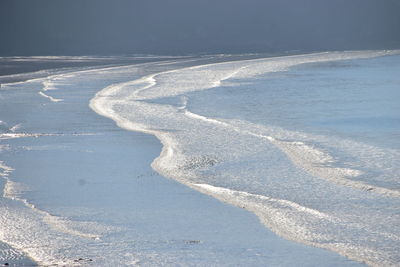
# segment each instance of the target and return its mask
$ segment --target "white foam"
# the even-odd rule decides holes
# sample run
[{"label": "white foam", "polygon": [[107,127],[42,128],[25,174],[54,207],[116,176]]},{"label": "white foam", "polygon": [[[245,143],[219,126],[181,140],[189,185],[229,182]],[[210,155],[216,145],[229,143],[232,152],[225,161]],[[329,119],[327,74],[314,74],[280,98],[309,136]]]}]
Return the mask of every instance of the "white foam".
[{"label": "white foam", "polygon": [[[14,169],[6,165],[5,164],[3,161],[0,161],[0,169],[2,169],[2,173],[1,171],[0,176],[1,176],[5,177],[9,175],[9,173],[11,173]],[[0,152],[2,149],[2,147],[0,147]]]},{"label": "white foam", "polygon": [[[121,231],[127,230],[119,227],[106,225],[92,221],[58,216],[42,210],[39,204],[28,201],[26,197],[32,189],[21,183],[14,182],[7,178],[13,169],[0,161],[0,178],[5,178],[5,184],[2,198],[0,198],[0,240],[23,252],[43,266],[57,265],[64,266],[72,266],[88,264],[95,266],[114,266],[122,264],[126,265],[138,263],[140,256],[135,248],[137,240],[133,240],[137,233],[131,233],[130,237],[125,239],[121,242],[116,242],[115,235],[122,235]],[[131,71],[138,68],[137,66],[125,66],[121,67],[109,67],[96,70],[88,70],[70,73],[57,74],[40,80],[40,82],[45,81],[41,93],[49,97],[50,90],[63,88],[78,84],[83,81],[88,82],[94,88],[97,84],[86,80],[92,77],[101,77],[105,75],[104,83],[108,83],[108,79],[120,79],[121,73],[131,74]],[[11,130],[4,126],[6,132],[0,134],[0,139],[26,138],[57,135],[64,135],[62,134],[24,133],[18,131],[18,125]],[[43,146],[22,146],[18,148],[30,150],[43,149]],[[25,88],[25,84],[30,87],[29,82],[25,82],[21,87],[15,85],[15,89]],[[91,135],[94,133],[73,133],[69,135]],[[74,207],[74,212],[81,211],[81,207]],[[6,145],[1,145],[0,149],[5,151]],[[149,77],[144,83],[151,82]],[[129,125],[130,121],[122,122]],[[117,78],[112,75],[116,73]]]},{"label": "white foam", "polygon": [[54,98],[51,96],[47,95],[41,91],[40,90],[39,94],[44,97],[49,99],[50,101],[55,102],[60,102],[65,100],[61,99]]},{"label": "white foam", "polygon": [[[115,260],[112,256],[103,251],[98,262],[94,262],[89,258],[83,258],[91,255],[98,250],[97,246],[101,246],[102,236],[111,233],[118,233],[122,229],[117,227],[103,225],[97,222],[83,221],[76,221],[58,216],[53,215],[38,208],[22,197],[25,193],[31,189],[24,184],[14,182],[6,178],[12,169],[0,163],[0,168],[6,169],[7,174],[2,177],[6,179],[3,195],[4,199],[0,198],[0,225],[2,225],[2,229],[0,229],[0,240],[10,245],[14,248],[25,253],[41,265],[51,265],[74,266],[78,265],[77,260],[80,257],[79,265],[84,262],[104,265],[108,263],[112,265]],[[133,259],[132,255],[126,255],[129,262]]]},{"label": "white foam", "polygon": [[[9,261],[20,261],[25,259],[25,254],[24,256],[21,252],[17,251],[14,249],[3,244],[0,244],[0,262],[2,262],[6,263]],[[12,267],[12,264],[11,265]]]},{"label": "white foam", "polygon": [[0,140],[5,139],[25,138],[32,137],[36,138],[42,136],[50,136],[61,135],[59,134],[52,134],[34,133],[27,133],[23,132],[21,133],[15,132],[11,132],[13,133],[4,133],[0,134]]},{"label": "white foam", "polygon": [[[300,241],[306,244],[329,249],[345,255],[352,259],[362,261],[373,266],[390,266],[396,263],[393,256],[386,252],[384,248],[371,248],[368,243],[355,243],[349,238],[337,234],[337,231],[353,231],[358,234],[369,233],[363,230],[361,225],[352,225],[344,221],[340,218],[303,206],[291,201],[276,199],[262,195],[250,194],[246,192],[237,191],[205,184],[194,184],[193,187],[204,193],[209,194],[221,200],[246,209],[255,213],[265,225],[280,235],[291,240]],[[377,237],[388,239],[398,242],[400,238],[396,235],[382,232],[383,233],[375,233]],[[312,224],[318,224],[324,226],[320,228],[314,228]],[[387,259],[382,258],[382,254],[386,254]]]},{"label": "white foam", "polygon": [[16,132],[19,128],[20,129],[22,124],[20,123],[18,124],[17,124],[10,128],[11,133],[12,132]]},{"label": "white foam", "polygon": [[[364,172],[360,170],[352,168],[347,168],[335,167],[336,160],[329,153],[318,148],[314,145],[308,145],[301,141],[287,141],[284,139],[278,139],[269,135],[271,131],[267,128],[259,125],[255,125],[241,121],[236,121],[230,122],[205,117],[186,110],[185,114],[191,118],[201,120],[206,122],[220,125],[243,134],[247,134],[253,136],[269,141],[281,149],[292,161],[292,162],[312,175],[336,183],[357,188],[364,191],[371,191],[393,197],[400,197],[400,190],[386,188],[356,180],[352,180],[364,174]],[[299,136],[300,134],[291,132],[286,130],[280,129],[280,138],[291,139],[296,137],[300,139],[304,139]],[[336,145],[341,142],[343,147],[348,145],[349,140],[336,140]],[[308,141],[317,140],[322,138],[316,136],[308,136]],[[353,142],[351,147],[360,146],[366,147],[365,145]],[[396,151],[391,152],[395,154],[391,158],[395,159],[400,157]],[[372,149],[378,152],[379,148],[374,147],[370,147],[368,150]],[[250,128],[257,128],[256,132],[248,130]],[[264,132],[267,134],[261,134],[257,132]],[[389,152],[385,151],[386,155]]]},{"label": "white foam", "polygon": [[[108,246],[100,239],[96,238],[103,227],[89,222],[75,222],[51,216],[41,213],[30,207],[16,207],[17,204],[10,201],[9,199],[0,200],[0,223],[3,227],[0,230],[0,239],[10,245],[17,250],[25,253],[38,263],[44,266],[56,265],[63,266],[81,266],[83,262],[90,263],[95,266],[99,266],[112,265],[118,262],[133,261],[136,257],[132,254],[119,255],[119,259],[115,259],[110,250],[104,249],[101,246]],[[91,261],[91,255],[96,255],[96,260]],[[80,262],[76,262],[79,258],[83,258]],[[102,254],[97,253],[101,250]],[[116,232],[113,228],[112,232]],[[84,230],[89,232],[82,232]]]},{"label": "white foam", "polygon": [[[262,195],[250,194],[250,193],[232,190],[225,188],[217,187],[206,184],[194,184],[195,187],[198,187],[212,194],[218,195],[233,196],[240,196],[240,198],[247,199],[246,201],[241,200],[237,202],[242,204],[245,202],[253,202],[252,205],[254,205],[258,202],[269,202],[271,207],[275,205],[280,206],[284,206],[284,209],[291,209],[297,212],[303,212],[308,214],[305,216],[314,216],[320,219],[325,219],[331,221],[337,221],[338,219],[317,210],[311,209],[300,205],[294,202],[286,200],[276,199]],[[262,205],[266,205],[265,203]]]},{"label": "white foam", "polygon": [[[214,88],[218,86],[231,86],[240,79],[247,79],[271,72],[282,71],[299,64],[374,57],[399,52],[373,51],[357,52],[336,52],[240,61],[205,65],[163,72],[136,80],[112,85],[102,90],[91,100],[90,105],[97,113],[115,120],[120,127],[130,130],[146,132],[157,136],[164,146],[161,154],[151,165],[162,174],[233,204],[248,209],[257,214],[264,223],[274,231],[290,239],[332,250],[349,257],[373,265],[391,265],[399,261],[396,249],[400,244],[397,217],[392,214],[399,206],[399,190],[366,183],[361,179],[365,174],[365,166],[373,168],[374,164],[384,164],[390,170],[396,171],[396,152],[381,151],[390,158],[384,162],[377,157],[372,160],[368,159],[369,150],[377,153],[380,149],[347,140],[338,140],[328,137],[292,132],[282,129],[252,124],[248,122],[205,117],[189,111],[187,93]],[[335,155],[328,151],[329,146],[335,146],[342,153],[360,160],[360,166],[350,164],[339,166]],[[175,106],[146,101],[176,96],[181,98],[181,106]],[[383,218],[387,221],[383,226],[380,222]],[[370,207],[371,202],[378,206]]]},{"label": "white foam", "polygon": [[[342,52],[320,53],[306,55],[278,57],[266,59],[255,59],[221,63],[216,63],[167,71],[150,76],[156,80],[157,84],[152,83],[147,87],[142,89],[146,90],[146,95],[141,95],[141,99],[151,99],[181,95],[187,93],[212,88],[221,85],[223,82],[233,78],[237,79],[250,78],[262,74],[270,72],[277,72],[286,70],[291,67],[301,64],[322,62],[344,60],[359,58],[367,58],[397,53],[397,51],[390,52],[380,51],[365,51],[361,52]],[[159,90],[165,86],[168,86],[168,90]],[[151,77],[144,77],[138,81],[145,79],[149,79]],[[103,90],[104,93],[109,90]],[[173,82],[174,86],[170,87]],[[131,90],[134,92],[137,90]]]}]

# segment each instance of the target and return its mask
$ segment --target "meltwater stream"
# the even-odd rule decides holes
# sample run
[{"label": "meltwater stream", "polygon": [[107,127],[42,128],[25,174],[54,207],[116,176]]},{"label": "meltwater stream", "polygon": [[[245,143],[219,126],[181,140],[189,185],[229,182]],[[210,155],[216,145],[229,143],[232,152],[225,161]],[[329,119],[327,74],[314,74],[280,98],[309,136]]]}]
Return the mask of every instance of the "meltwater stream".
[{"label": "meltwater stream", "polygon": [[399,103],[399,81],[400,58],[397,52],[377,51],[358,52],[334,52],[230,62],[183,68],[157,73],[134,80],[109,86],[98,93],[89,105],[98,113],[113,119],[123,128],[153,134],[163,142],[163,151],[152,165],[159,173],[219,199],[254,212],[266,226],[287,239],[331,250],[355,260],[376,266],[398,265],[400,261],[400,196]]}]

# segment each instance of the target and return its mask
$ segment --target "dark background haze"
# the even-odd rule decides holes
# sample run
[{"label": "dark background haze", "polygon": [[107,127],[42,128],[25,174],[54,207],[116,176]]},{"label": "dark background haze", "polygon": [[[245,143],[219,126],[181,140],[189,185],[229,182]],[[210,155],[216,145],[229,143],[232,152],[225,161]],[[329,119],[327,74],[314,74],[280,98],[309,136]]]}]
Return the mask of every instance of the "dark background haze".
[{"label": "dark background haze", "polygon": [[379,49],[400,48],[400,0],[394,0],[107,0],[0,0],[0,56],[21,55],[66,55],[99,54],[103,55],[118,54],[166,54],[175,55],[195,53],[220,53],[281,52],[291,50],[307,51],[324,50]]}]

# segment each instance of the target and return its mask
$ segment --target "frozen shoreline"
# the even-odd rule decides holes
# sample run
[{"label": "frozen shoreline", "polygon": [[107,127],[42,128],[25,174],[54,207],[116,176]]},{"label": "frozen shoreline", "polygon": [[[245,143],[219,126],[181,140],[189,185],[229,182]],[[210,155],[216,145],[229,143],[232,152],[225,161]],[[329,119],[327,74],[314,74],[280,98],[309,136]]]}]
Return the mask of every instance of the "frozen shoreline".
[{"label": "frozen shoreline", "polygon": [[[78,83],[82,88],[72,88],[67,84],[55,85],[62,87],[48,94],[57,99],[65,99],[61,102],[52,102],[38,94],[36,89],[28,88],[28,95],[18,95],[19,91],[7,93],[6,100],[14,99],[17,103],[9,103],[2,114],[6,114],[2,120],[11,126],[21,122],[19,131],[32,134],[18,138],[2,140],[10,148],[3,152],[2,159],[15,170],[6,178],[18,183],[25,183],[29,189],[16,192],[18,197],[25,199],[37,208],[66,221],[54,220],[43,229],[43,235],[59,231],[63,237],[52,243],[55,247],[43,247],[44,235],[35,240],[34,235],[28,233],[24,240],[16,241],[15,237],[4,234],[3,238],[16,245],[29,254],[41,263],[80,264],[120,264],[171,265],[177,262],[189,265],[269,265],[291,266],[300,264],[304,266],[342,265],[355,266],[359,264],[328,251],[286,241],[265,228],[254,214],[223,203],[156,174],[150,169],[150,164],[159,154],[162,145],[153,137],[140,133],[134,133],[118,128],[113,122],[94,113],[86,106],[89,100],[99,88],[89,83],[91,78],[81,77]],[[116,244],[115,248],[104,255],[95,254]],[[30,104],[29,115],[23,106],[29,98]],[[81,247],[68,249],[64,246],[71,243]],[[38,242],[35,249],[28,248],[32,241]],[[99,240],[91,239],[92,234],[98,236]],[[104,78],[103,84],[110,83]],[[158,65],[151,68],[163,68]],[[8,218],[2,218],[3,224]],[[109,258],[112,253],[116,258]],[[15,206],[22,205],[16,201]]]}]

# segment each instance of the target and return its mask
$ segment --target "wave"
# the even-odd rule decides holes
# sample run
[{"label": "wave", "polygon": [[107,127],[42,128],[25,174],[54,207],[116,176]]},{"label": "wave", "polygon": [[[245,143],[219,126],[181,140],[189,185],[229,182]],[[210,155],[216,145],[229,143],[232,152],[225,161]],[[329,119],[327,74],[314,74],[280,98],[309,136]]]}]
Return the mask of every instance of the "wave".
[{"label": "wave", "polygon": [[[97,223],[97,218],[86,217],[82,219],[80,215],[64,217],[48,212],[41,205],[37,205],[37,199],[30,197],[30,190],[37,192],[42,188],[31,188],[21,183],[17,183],[10,179],[13,168],[0,161],[0,185],[3,189],[3,197],[0,197],[0,240],[18,250],[23,252],[38,263],[47,266],[51,265],[70,266],[81,265],[90,262],[90,256],[95,255],[91,264],[112,265],[128,264],[137,265],[138,259],[142,255],[133,247],[137,246],[137,242],[147,242],[138,233],[122,239],[117,236],[129,231],[121,226]],[[22,97],[27,99],[41,93],[54,99],[65,98],[66,105],[70,104],[71,97],[86,111],[85,102],[90,94],[111,81],[132,80],[131,74],[136,71],[142,74],[143,68],[157,68],[158,63],[147,63],[131,65],[98,67],[89,69],[83,68],[71,70],[60,73],[49,72],[46,77],[2,86],[4,90],[10,89],[7,96],[16,97]],[[51,122],[41,122],[39,117],[32,122],[28,120],[24,121],[0,122],[0,141],[19,138],[34,138],[46,136],[83,135],[99,134],[88,132],[84,133],[76,132],[72,129],[58,128],[47,124]],[[0,145],[0,150],[10,150],[11,152],[23,150],[43,150],[55,149],[55,145],[38,145],[33,139],[28,141],[16,142],[22,146]],[[24,132],[31,130],[37,122],[40,128],[44,126],[43,133],[37,132]],[[65,110],[62,106],[54,104],[54,110]],[[39,98],[34,104],[41,103]],[[35,182],[26,182],[35,186]],[[96,214],[103,212],[97,209]],[[62,132],[53,132],[57,129]],[[14,94],[13,89],[18,90]],[[25,166],[29,168],[36,166]],[[48,189],[46,184],[44,190]],[[79,207],[79,212],[83,210]]]},{"label": "wave", "polygon": [[[93,222],[79,222],[68,220],[41,210],[36,207],[21,196],[31,189],[22,184],[16,183],[8,179],[9,174],[15,170],[0,161],[0,169],[4,170],[0,174],[0,176],[6,181],[3,192],[3,198],[0,199],[0,225],[2,225],[0,232],[0,239],[4,242],[10,245],[15,249],[26,253],[39,264],[52,265],[68,265],[73,266],[76,262],[72,259],[76,258],[77,251],[73,252],[76,255],[66,255],[63,253],[47,253],[46,245],[55,248],[63,248],[71,246],[77,242],[72,236],[77,236],[84,239],[92,239],[99,240],[103,234],[110,231],[110,227],[106,227]],[[23,257],[19,252],[20,257]]]},{"label": "wave", "polygon": [[[0,177],[5,180],[3,192],[3,198],[0,198],[0,224],[2,227],[0,230],[0,239],[14,248],[6,251],[1,251],[7,255],[0,255],[0,259],[3,256],[10,260],[14,260],[25,257],[19,251],[23,251],[38,263],[47,266],[51,265],[76,266],[77,262],[77,255],[90,255],[89,251],[82,251],[81,242],[85,240],[93,240],[100,242],[103,235],[117,232],[121,230],[117,227],[106,226],[95,222],[85,221],[75,221],[51,214],[38,208],[26,199],[22,197],[30,188],[23,184],[14,182],[7,177],[15,170],[0,160]],[[73,247],[75,244],[77,249],[71,249],[68,253],[62,249]],[[48,253],[48,247],[53,247],[53,253]],[[84,262],[91,259],[81,259],[80,262]],[[127,260],[132,261],[133,258],[128,257]],[[78,236],[80,240],[73,238]],[[0,145],[0,152],[3,148]],[[109,255],[107,257],[113,257]]]},{"label": "wave", "polygon": [[[90,263],[92,259],[79,257],[79,255],[90,255],[102,250],[103,237],[111,233],[115,234],[121,231],[120,227],[106,225],[92,221],[76,220],[55,215],[43,210],[26,199],[26,193],[33,189],[24,184],[12,181],[9,177],[15,170],[0,160],[0,185],[3,186],[3,194],[0,200],[0,240],[13,247],[7,250],[1,249],[0,260],[3,256],[9,260],[17,260],[25,255],[17,251],[22,251],[42,266],[58,265],[63,266],[76,266],[83,263]],[[36,138],[42,136],[58,136],[64,134],[45,134],[17,133],[17,125],[8,129],[9,133],[4,133],[0,134],[0,139],[21,138]],[[107,256],[107,249],[101,253],[102,262],[107,262],[113,265],[119,262],[132,262],[137,259],[127,252],[124,259],[114,259],[111,251]],[[11,148],[7,145],[0,145],[0,152]],[[71,135],[94,135],[91,133],[74,133]]]},{"label": "wave", "polygon": [[[57,216],[53,215],[38,208],[33,204],[20,196],[24,195],[30,188],[23,184],[14,182],[7,179],[3,192],[3,197],[8,199],[15,200],[23,203],[24,205],[33,210],[38,214],[41,214],[43,218],[43,221],[51,227],[55,229],[55,231],[84,238],[99,240],[104,233],[107,232],[106,227],[101,231],[102,226],[100,224],[92,222],[81,222],[73,221]],[[100,232],[104,232],[101,235]]]},{"label": "wave", "polygon": [[49,99],[50,101],[55,102],[60,102],[65,100],[62,99],[58,99],[51,96],[47,95],[41,91],[40,90],[39,94],[44,97]]},{"label": "wave", "polygon": [[[230,122],[219,119],[214,119],[199,115],[186,110],[185,115],[195,119],[201,120],[210,123],[214,123],[244,134],[254,136],[272,143],[288,156],[294,164],[316,177],[328,180],[328,181],[366,191],[370,191],[392,197],[400,197],[400,190],[382,187],[355,179],[364,175],[364,171],[355,167],[337,167],[337,159],[326,150],[328,149],[318,148],[315,143],[330,143],[334,142],[337,148],[342,148],[351,147],[351,149],[358,151],[367,151],[363,157],[371,157],[370,153],[379,154],[384,154],[387,156],[383,159],[377,159],[373,161],[380,165],[386,164],[387,169],[395,170],[399,163],[400,154],[397,150],[384,149],[359,143],[349,140],[338,139],[330,140],[323,136],[312,135],[293,132],[276,127],[267,127],[236,120]],[[387,174],[392,176],[394,181],[398,181],[400,177],[394,172]],[[357,155],[358,161],[361,161],[361,155]],[[273,137],[271,134],[279,137]],[[376,166],[370,166],[371,169]],[[310,144],[306,144],[307,140]],[[364,166],[368,164],[364,162]]]},{"label": "wave", "polygon": [[[7,183],[4,198],[0,199],[0,223],[3,227],[0,231],[0,239],[11,246],[18,251],[22,251],[28,255],[40,265],[48,266],[52,265],[71,266],[76,266],[79,255],[91,255],[97,246],[101,246],[102,236],[111,232],[114,233],[120,230],[115,228],[88,221],[75,221],[52,215],[35,207],[24,199],[19,199],[17,196],[22,189],[20,184],[15,184],[10,181]],[[105,261],[112,262],[113,258],[111,254],[107,255],[106,250],[102,255]],[[126,260],[132,260],[131,256],[127,256]]]},{"label": "wave", "polygon": [[[382,149],[352,141],[326,136],[320,136],[236,120],[227,120],[206,117],[190,111],[188,93],[222,86],[233,86],[241,80],[253,78],[266,73],[283,71],[300,64],[367,58],[395,54],[399,51],[364,51],[360,52],[333,52],[209,64],[172,70],[155,74],[131,81],[111,85],[98,92],[90,102],[90,107],[99,114],[111,118],[122,128],[153,134],[163,143],[161,155],[152,163],[153,168],[162,174],[198,190],[212,195],[224,201],[247,209],[258,215],[261,221],[277,233],[289,239],[332,250],[353,259],[373,265],[394,265],[400,260],[396,249],[399,245],[398,216],[394,214],[400,204],[398,188],[368,182],[371,169],[377,168],[385,170],[380,177],[387,180],[398,181],[397,169],[399,156],[396,150]],[[177,97],[181,100],[178,105],[162,103],[162,99]],[[386,220],[385,225],[379,222]]]},{"label": "wave", "polygon": [[[341,231],[350,232],[358,235],[371,237],[370,231],[359,224],[352,225],[338,217],[309,208],[287,200],[277,199],[262,195],[252,194],[204,184],[194,184],[192,187],[202,192],[210,195],[220,200],[246,209],[256,214],[260,219],[262,223],[280,235],[291,240],[331,250],[355,260],[360,261],[373,266],[394,266],[397,262],[397,256],[387,252],[385,247],[372,247],[365,242],[360,242],[356,243],[350,238],[336,234]],[[399,237],[391,233],[383,232],[373,234],[375,238],[390,240],[389,242],[398,243]],[[315,228],[315,224],[322,227]]]},{"label": "wave", "polygon": [[[152,112],[151,107],[163,108],[173,113],[177,111],[171,106],[142,102],[148,100],[177,96],[181,96],[182,105],[176,109],[185,115],[193,119],[224,126],[238,132],[267,140],[282,150],[293,162],[316,176],[339,182],[344,181],[346,177],[353,178],[363,175],[363,171],[355,168],[347,168],[329,167],[336,161],[331,154],[316,148],[315,144],[309,145],[296,139],[304,139],[304,134],[290,132],[281,128],[278,139],[260,132],[268,132],[268,128],[241,121],[230,122],[206,117],[190,112],[187,108],[188,97],[184,95],[190,92],[209,89],[220,85],[224,81],[234,77],[251,77],[262,73],[274,71],[281,71],[295,65],[316,62],[343,60],[358,58],[366,58],[390,54],[395,52],[380,51],[378,52],[365,52],[321,53],[302,56],[290,56],[265,60],[261,59],[204,65],[181,69],[168,71],[144,77],[140,79],[110,86],[97,93],[95,98],[91,100],[90,105],[95,111],[113,119],[132,130],[146,130],[152,132],[157,128],[150,127],[146,124],[141,124],[137,121],[125,118],[123,112],[116,112],[114,107],[123,105],[127,102],[136,106],[138,111],[147,107],[147,116]],[[399,195],[398,190],[385,190],[376,186],[356,182],[352,183],[349,179],[345,184],[368,190],[373,189],[380,192],[395,196]],[[314,141],[322,137],[312,136],[307,139]],[[348,145],[349,140],[342,140],[342,147]],[[393,159],[398,157],[396,151],[391,151]],[[364,150],[379,149],[374,147],[364,148]],[[256,129],[255,133],[247,129],[251,128]],[[330,179],[332,175],[336,177]],[[165,111],[164,115],[169,114]]]}]

